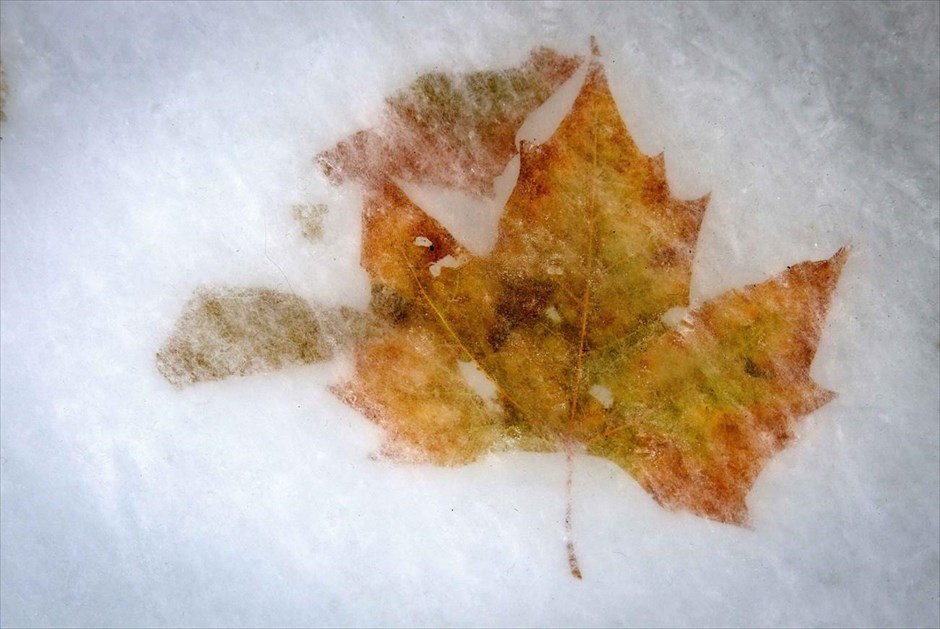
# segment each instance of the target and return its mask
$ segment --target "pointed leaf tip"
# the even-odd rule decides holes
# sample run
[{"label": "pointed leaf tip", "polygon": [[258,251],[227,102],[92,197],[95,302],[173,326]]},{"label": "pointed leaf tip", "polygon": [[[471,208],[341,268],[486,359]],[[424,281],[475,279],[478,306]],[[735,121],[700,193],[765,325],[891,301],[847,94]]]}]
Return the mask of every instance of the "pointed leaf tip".
[{"label": "pointed leaf tip", "polygon": [[593,34],[590,38],[591,55],[592,55],[593,60],[598,59],[601,55],[597,39]]},{"label": "pointed leaf tip", "polygon": [[839,273],[847,260],[848,256],[851,251],[851,245],[843,245],[830,259]]},{"label": "pointed leaf tip", "polygon": [[823,316],[828,305],[829,298],[832,291],[837,283],[849,253],[849,246],[843,246],[834,254],[830,258],[816,261],[807,261],[790,266],[784,274],[789,281],[799,281],[818,291],[819,307],[823,309]]}]

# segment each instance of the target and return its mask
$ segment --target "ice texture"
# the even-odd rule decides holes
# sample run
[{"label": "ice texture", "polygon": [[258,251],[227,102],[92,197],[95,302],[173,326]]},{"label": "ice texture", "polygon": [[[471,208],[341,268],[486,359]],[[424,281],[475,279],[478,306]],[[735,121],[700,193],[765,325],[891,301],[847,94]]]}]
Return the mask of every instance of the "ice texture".
[{"label": "ice texture", "polygon": [[[637,3],[376,4],[3,3],[0,12],[0,55],[7,84],[0,147],[0,625],[352,626],[365,625],[643,626],[720,625],[934,626],[940,623],[940,14],[938,4],[669,4]],[[348,358],[177,389],[160,376],[154,357],[199,286],[253,286],[291,293],[328,308],[366,306],[370,283],[359,266],[361,197],[355,186],[332,187],[312,158],[357,130],[376,125],[385,99],[426,71],[471,72],[520,65],[538,45],[585,56],[592,33],[603,51],[609,83],[631,134],[645,154],[665,153],[668,183],[680,199],[712,194],[693,265],[692,306],[728,289],[765,279],[797,260],[824,258],[847,242],[853,248],[834,297],[811,376],[840,396],[801,423],[797,441],[768,464],[747,500],[753,528],[743,529],[664,510],[613,463],[579,456],[574,475],[575,533],[584,581],[570,578],[559,540],[564,501],[564,455],[500,454],[462,468],[407,466],[370,458],[381,442],[380,430],[328,391],[349,372]],[[425,208],[484,251],[500,209],[498,199]],[[562,88],[519,132],[519,139],[544,139],[575,94]],[[292,214],[294,205],[326,203],[321,239],[310,243]]]}]

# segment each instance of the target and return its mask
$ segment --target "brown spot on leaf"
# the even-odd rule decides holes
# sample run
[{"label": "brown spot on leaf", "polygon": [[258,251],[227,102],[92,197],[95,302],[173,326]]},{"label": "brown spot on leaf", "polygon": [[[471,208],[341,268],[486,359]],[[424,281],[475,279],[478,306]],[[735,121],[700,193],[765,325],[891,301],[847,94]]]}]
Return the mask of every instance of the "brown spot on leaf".
[{"label": "brown spot on leaf", "polygon": [[546,280],[511,275],[502,279],[502,289],[496,305],[496,325],[489,330],[488,339],[494,351],[499,350],[512,330],[522,325],[531,326],[537,321],[542,321],[554,290],[554,285]]}]

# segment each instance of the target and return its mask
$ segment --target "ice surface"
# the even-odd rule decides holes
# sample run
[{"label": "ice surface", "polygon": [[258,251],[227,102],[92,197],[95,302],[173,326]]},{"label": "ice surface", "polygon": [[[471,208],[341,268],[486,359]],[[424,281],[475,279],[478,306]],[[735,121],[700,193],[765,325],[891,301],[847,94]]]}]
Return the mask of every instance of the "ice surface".
[{"label": "ice surface", "polygon": [[[0,144],[0,383],[0,625],[727,625],[936,626],[940,621],[940,332],[938,262],[940,175],[940,12],[936,3],[884,5],[548,4],[3,4],[0,10],[0,53],[9,87]],[[671,188],[684,199],[713,192],[695,260],[693,301],[763,278],[798,260],[825,258],[846,242],[852,246],[812,374],[840,397],[804,421],[798,442],[772,461],[748,498],[754,529],[740,529],[661,509],[624,472],[597,458],[576,461],[574,497],[575,537],[585,580],[570,578],[563,550],[564,466],[561,455],[506,454],[463,468],[409,467],[369,458],[381,442],[378,429],[327,391],[348,367],[344,360],[177,390],[158,375],[153,356],[198,285],[268,286],[327,305],[366,305],[369,285],[359,266],[359,198],[355,188],[332,188],[316,170],[311,156],[376,120],[383,98],[427,70],[480,70],[519,64],[537,44],[585,55],[591,33],[601,44],[612,89],[634,138],[648,155],[664,151]],[[292,206],[327,203],[320,241],[310,243],[292,216]],[[493,236],[467,211],[447,224],[485,248]]]}]

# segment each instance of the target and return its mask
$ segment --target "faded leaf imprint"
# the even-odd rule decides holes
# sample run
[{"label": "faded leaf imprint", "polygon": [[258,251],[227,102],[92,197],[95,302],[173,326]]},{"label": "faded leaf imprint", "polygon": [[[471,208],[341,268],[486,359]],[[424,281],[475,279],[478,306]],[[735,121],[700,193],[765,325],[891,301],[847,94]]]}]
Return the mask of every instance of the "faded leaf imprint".
[{"label": "faded leaf imprint", "polygon": [[201,288],[187,304],[170,337],[157,354],[157,368],[166,379],[177,386],[278,369],[289,366],[326,360],[332,356],[336,347],[346,342],[346,334],[357,329],[357,323],[365,317],[348,308],[332,309],[313,307],[297,296],[265,288]]},{"label": "faded leaf imprint", "polygon": [[292,207],[292,213],[293,217],[300,227],[302,235],[309,241],[313,242],[319,240],[323,234],[323,220],[328,208],[325,204],[319,203],[315,204],[297,204]]},{"label": "faded leaf imprint", "polygon": [[453,75],[438,72],[423,75],[387,100],[382,124],[378,128],[361,131],[317,156],[318,163],[335,184],[351,179],[375,188],[388,178],[442,185],[479,193],[490,193],[493,180],[516,152],[515,135],[525,118],[548,98],[578,67],[581,58],[563,56],[548,48],[533,50],[526,62],[519,67],[506,70]]},{"label": "faded leaf imprint", "polygon": [[[573,576],[582,576],[571,538],[571,473],[573,456],[583,452],[609,459],[630,474],[659,504],[739,526],[747,522],[746,496],[765,463],[791,439],[797,421],[833,397],[808,375],[832,295],[847,255],[844,247],[827,260],[797,263],[767,281],[723,294],[681,317],[675,314],[688,305],[692,262],[708,198],[677,200],[668,189],[663,156],[644,156],[629,135],[612,96],[595,45],[583,85],[569,113],[548,141],[538,146],[522,143],[519,178],[501,217],[496,245],[488,255],[476,257],[396,186],[395,180],[415,180],[484,193],[516,149],[513,138],[526,116],[571,74],[579,61],[541,48],[522,67],[500,73],[426,75],[389,100],[382,127],[355,135],[317,157],[322,169],[337,182],[352,178],[364,186],[362,264],[373,286],[369,314],[344,336],[352,343],[355,376],[334,388],[339,396],[386,430],[385,456],[446,466],[467,463],[487,453],[513,449],[565,453],[568,464],[567,556]],[[232,302],[214,301],[223,314],[207,312],[207,297],[191,305],[161,356],[161,372],[177,384],[250,372],[245,363],[266,368],[327,358],[330,352],[308,307],[267,292],[249,293]]]}]

